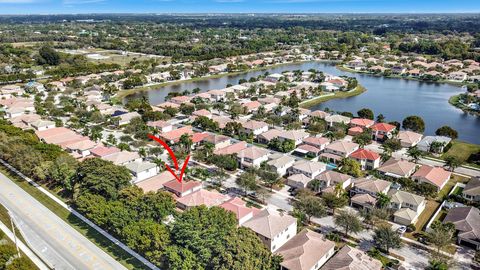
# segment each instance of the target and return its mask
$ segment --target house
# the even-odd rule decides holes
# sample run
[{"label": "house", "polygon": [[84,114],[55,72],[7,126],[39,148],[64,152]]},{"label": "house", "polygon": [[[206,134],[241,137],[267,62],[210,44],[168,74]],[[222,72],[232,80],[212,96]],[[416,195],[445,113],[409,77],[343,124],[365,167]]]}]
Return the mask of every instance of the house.
[{"label": "house", "polygon": [[145,193],[150,192],[156,192],[164,187],[164,184],[173,180],[177,181],[175,177],[170,172],[166,171],[164,171],[150,178],[135,183],[135,185],[142,189]]},{"label": "house", "polygon": [[353,181],[353,188],[350,193],[357,194],[368,194],[374,197],[377,197],[377,194],[380,193],[387,194],[392,184],[391,182],[385,180],[372,178],[358,178]]},{"label": "house", "polygon": [[289,241],[276,251],[276,254],[282,256],[283,260],[281,263],[281,270],[318,270],[335,254],[335,243],[329,240],[325,239],[323,235],[317,233],[307,229],[305,229],[296,235]]},{"label": "house", "polygon": [[261,163],[268,160],[269,152],[268,150],[254,146],[252,146],[242,150],[237,153],[237,159],[239,163],[239,167],[241,168],[256,167],[260,167]]},{"label": "house", "polygon": [[315,179],[319,180],[320,184],[320,190],[333,186],[334,187],[338,185],[343,189],[345,189],[351,185],[352,181],[352,177],[349,175],[330,170],[328,171],[322,172],[321,174],[315,177]]},{"label": "house", "polygon": [[308,137],[303,139],[303,143],[317,148],[321,150],[324,150],[326,146],[330,143],[330,140],[326,138],[322,137]]},{"label": "house", "polygon": [[312,179],[301,173],[297,174],[290,175],[287,179],[287,185],[294,188],[301,189],[307,188],[309,182],[313,180]]},{"label": "house", "polygon": [[214,146],[214,150],[216,150],[224,148],[230,145],[231,143],[231,138],[223,135],[211,134],[207,136],[202,140],[202,143],[209,143],[213,145]]},{"label": "house", "polygon": [[447,214],[443,222],[444,223],[450,222],[454,224],[457,232],[457,242],[458,244],[473,248],[476,250],[480,250],[480,210],[477,208],[469,206],[471,207],[460,207],[452,208]]},{"label": "house", "polygon": [[348,245],[345,245],[320,269],[325,270],[381,270],[383,267],[382,262],[369,256],[364,252],[356,248],[352,247]]},{"label": "house", "polygon": [[165,133],[171,131],[173,128],[172,124],[166,121],[160,120],[156,121],[151,121],[147,123],[147,127],[148,126],[155,128],[162,133]]},{"label": "house", "polygon": [[247,113],[251,113],[255,112],[262,106],[263,106],[260,102],[256,101],[252,101],[242,104],[242,105],[245,109]]},{"label": "house", "polygon": [[108,147],[101,145],[90,150],[90,153],[95,157],[102,158],[102,157],[110,155],[114,153],[120,152],[120,149],[119,149],[115,147]]},{"label": "house", "polygon": [[363,133],[364,131],[364,129],[363,128],[358,126],[353,126],[355,127],[350,127],[347,132],[347,134],[351,136],[355,136]]},{"label": "house", "polygon": [[378,168],[380,164],[380,155],[377,153],[370,150],[365,149],[361,148],[352,153],[349,157],[355,160],[360,163],[362,171],[363,170],[372,170]]},{"label": "house", "polygon": [[269,157],[269,161],[267,163],[268,166],[280,176],[287,174],[287,170],[295,163],[295,159],[292,157],[286,155],[280,154],[274,154]]},{"label": "house", "polygon": [[342,115],[329,115],[324,118],[326,122],[327,122],[329,126],[332,126],[334,124],[344,124],[348,125],[350,122],[350,118]]},{"label": "house", "polygon": [[279,134],[278,137],[280,141],[289,140],[293,141],[295,144],[295,146],[299,145],[303,140],[304,139],[310,136],[309,133],[308,133],[303,130],[286,130],[288,131],[284,131]]},{"label": "house", "polygon": [[443,145],[438,147],[440,148],[436,150],[439,153],[443,152],[444,147],[450,143],[451,142],[451,138],[444,136],[426,136],[417,144],[417,148],[422,151],[427,152],[431,152],[432,144],[437,143]]},{"label": "house", "polygon": [[230,197],[222,194],[215,191],[211,191],[203,189],[197,191],[176,199],[177,203],[177,207],[183,210],[193,207],[203,205],[208,207],[217,206],[221,204],[230,199]]},{"label": "house", "polygon": [[219,207],[223,208],[228,211],[233,212],[235,215],[239,225],[243,224],[247,221],[254,217],[259,211],[258,209],[246,206],[246,202],[242,200],[242,199],[238,197],[235,197],[221,204]]},{"label": "house", "polygon": [[127,113],[121,114],[117,116],[116,125],[119,126],[125,125],[130,123],[131,120],[135,118],[140,118],[141,116],[139,113],[135,112],[129,112]]},{"label": "house", "polygon": [[468,74],[464,72],[460,71],[456,71],[458,72],[452,72],[447,75],[447,79],[450,80],[454,81],[458,81],[462,82],[468,79]]},{"label": "house", "polygon": [[414,146],[418,144],[421,140],[423,136],[423,134],[422,134],[406,130],[408,131],[399,131],[397,137],[400,141],[401,142],[401,146],[406,148]]},{"label": "house", "polygon": [[447,171],[440,167],[435,167],[427,165],[423,165],[412,175],[412,180],[419,183],[428,183],[436,186],[438,191],[442,189],[451,177],[451,172]]},{"label": "house", "polygon": [[191,126],[185,126],[163,133],[160,134],[159,137],[168,143],[174,143],[178,142],[181,136],[185,134],[192,136],[194,133]]},{"label": "house", "polygon": [[393,215],[394,217],[394,222],[405,225],[415,224],[418,218],[425,208],[426,204],[426,201],[424,197],[410,193],[405,191],[392,189],[387,193],[390,198],[390,208],[394,209],[395,211]]},{"label": "house", "polygon": [[316,157],[320,154],[322,150],[313,146],[305,144],[301,144],[303,145],[299,145],[294,151],[295,154],[302,156],[312,157]]},{"label": "house", "polygon": [[142,160],[138,153],[136,152],[122,151],[120,152],[116,152],[109,155],[103,156],[102,159],[113,162],[116,165],[125,165],[132,162],[139,162]]},{"label": "house", "polygon": [[252,134],[255,136],[257,136],[267,131],[268,131],[268,124],[264,122],[260,121],[251,120],[246,122],[242,125],[242,127],[241,132],[247,134]]},{"label": "house", "polygon": [[71,153],[75,153],[79,155],[78,157],[79,157],[83,158],[88,156],[92,153],[90,151],[96,147],[97,147],[98,143],[95,142],[88,139],[84,140],[65,145],[66,150]]},{"label": "house", "polygon": [[333,142],[325,147],[325,151],[321,156],[321,157],[326,158],[329,162],[333,162],[334,163],[340,161],[340,160],[349,156],[354,152],[359,149],[359,145],[355,143],[341,140]]},{"label": "house", "polygon": [[210,119],[212,118],[212,113],[209,111],[205,109],[199,109],[201,110],[197,110],[192,113],[192,115],[194,118],[204,116],[202,117],[206,117]]},{"label": "house", "polygon": [[404,177],[407,178],[411,176],[414,172],[416,168],[416,164],[405,160],[397,160],[393,158],[391,158],[381,166],[378,169],[379,172],[387,176],[390,176],[396,178],[400,178]]},{"label": "house", "polygon": [[378,141],[382,141],[392,137],[394,132],[396,128],[396,126],[386,123],[377,123],[371,126],[372,134],[373,138]]},{"label": "house", "polygon": [[360,118],[352,118],[350,122],[350,126],[355,127],[368,128],[375,124],[375,122],[374,121],[370,119]]},{"label": "house", "polygon": [[257,136],[257,141],[260,143],[265,144],[269,144],[271,140],[272,140],[278,137],[284,131],[279,129],[271,129],[265,132],[264,132]]},{"label": "house", "polygon": [[239,142],[232,144],[223,148],[218,149],[214,150],[214,154],[217,155],[228,155],[235,154],[247,148],[247,143],[244,141],[239,141]]},{"label": "house", "polygon": [[40,119],[36,121],[30,123],[30,126],[34,128],[34,129],[39,131],[43,130],[52,129],[50,128],[55,128],[55,122],[47,120],[42,120]]},{"label": "house", "polygon": [[177,97],[173,97],[170,99],[170,103],[171,102],[175,104],[180,105],[187,103],[189,103],[192,98],[188,96],[175,96]]},{"label": "house", "polygon": [[175,195],[180,198],[186,196],[190,194],[198,191],[202,189],[202,183],[197,181],[189,180],[191,181],[185,181],[179,182],[179,181],[175,179],[168,182],[163,185],[165,190],[169,191]]},{"label": "house", "polygon": [[470,201],[479,202],[480,200],[480,177],[472,177],[468,183],[467,183],[462,192],[462,197]]},{"label": "house", "polygon": [[314,178],[321,173],[326,170],[326,164],[321,162],[303,160],[301,161],[295,162],[293,166],[289,168],[289,175],[298,174],[303,174],[309,178],[312,179]]},{"label": "house", "polygon": [[159,170],[158,166],[154,163],[150,162],[141,161],[139,162],[132,162],[125,165],[125,166],[131,173],[133,177],[132,176],[132,181],[133,183],[141,181],[154,176],[158,174]]},{"label": "house", "polygon": [[350,202],[350,206],[360,209],[370,209],[368,210],[374,209],[377,203],[377,198],[367,193],[358,193],[351,197]]},{"label": "house", "polygon": [[272,252],[275,252],[296,235],[297,231],[297,219],[287,214],[279,213],[278,211],[270,209],[264,209],[252,218],[241,225],[254,231],[267,248]]},{"label": "house", "polygon": [[284,76],[281,74],[276,73],[274,74],[270,74],[263,80],[270,82],[275,83],[282,79]]}]

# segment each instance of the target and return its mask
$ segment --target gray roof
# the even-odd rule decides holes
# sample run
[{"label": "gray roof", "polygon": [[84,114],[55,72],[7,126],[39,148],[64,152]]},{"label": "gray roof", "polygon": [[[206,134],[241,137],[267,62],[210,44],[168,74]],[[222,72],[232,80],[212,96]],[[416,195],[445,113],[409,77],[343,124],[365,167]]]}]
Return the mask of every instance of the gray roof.
[{"label": "gray roof", "polygon": [[443,221],[443,223],[450,222],[454,224],[457,231],[459,231],[458,236],[463,238],[472,240],[480,243],[480,209],[473,207],[457,207],[450,210],[447,215]]},{"label": "gray roof", "polygon": [[157,166],[155,163],[147,162],[133,162],[125,165],[126,168],[133,172],[137,172],[136,173],[148,170]]},{"label": "gray roof", "polygon": [[479,196],[480,194],[480,177],[473,177],[466,185],[464,189],[463,188],[463,193],[472,196]]},{"label": "gray roof", "polygon": [[382,264],[380,261],[369,256],[364,252],[356,248],[346,245],[336,253],[321,269],[324,270],[378,270],[382,269]]}]

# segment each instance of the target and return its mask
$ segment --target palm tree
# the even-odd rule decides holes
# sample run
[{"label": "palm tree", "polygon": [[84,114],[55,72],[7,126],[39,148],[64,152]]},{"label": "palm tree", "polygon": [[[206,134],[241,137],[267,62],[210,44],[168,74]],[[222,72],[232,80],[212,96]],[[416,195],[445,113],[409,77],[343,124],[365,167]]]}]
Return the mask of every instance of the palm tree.
[{"label": "palm tree", "polygon": [[383,193],[377,193],[377,207],[381,208],[385,208],[390,204],[391,198],[387,195]]},{"label": "palm tree", "polygon": [[416,164],[423,155],[423,152],[416,147],[417,146],[411,146],[413,147],[409,147],[407,151],[407,155],[412,158],[412,159]]},{"label": "palm tree", "polygon": [[325,137],[330,140],[330,143],[334,141],[335,137],[335,134],[333,132],[329,131],[325,133],[324,136]]},{"label": "palm tree", "polygon": [[113,134],[109,134],[106,141],[107,141],[108,144],[112,145],[116,145],[117,141],[117,140]]},{"label": "palm tree", "polygon": [[179,140],[179,144],[188,152],[190,151],[193,144],[193,142],[190,135],[188,134],[182,134]]},{"label": "palm tree", "polygon": [[146,158],[147,154],[147,153],[146,149],[142,147],[143,148],[140,148],[138,152],[140,156],[144,159]]}]

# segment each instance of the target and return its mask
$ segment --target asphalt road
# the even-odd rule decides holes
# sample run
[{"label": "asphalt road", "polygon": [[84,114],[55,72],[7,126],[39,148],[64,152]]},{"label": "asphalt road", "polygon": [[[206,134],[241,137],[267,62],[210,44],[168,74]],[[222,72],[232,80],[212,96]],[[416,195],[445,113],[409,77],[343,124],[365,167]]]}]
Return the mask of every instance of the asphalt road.
[{"label": "asphalt road", "polygon": [[55,269],[96,269],[100,270],[115,269],[127,269],[110,256],[91,242],[35,199],[0,172],[0,203],[11,211],[18,226],[31,248],[51,266],[55,267]]}]

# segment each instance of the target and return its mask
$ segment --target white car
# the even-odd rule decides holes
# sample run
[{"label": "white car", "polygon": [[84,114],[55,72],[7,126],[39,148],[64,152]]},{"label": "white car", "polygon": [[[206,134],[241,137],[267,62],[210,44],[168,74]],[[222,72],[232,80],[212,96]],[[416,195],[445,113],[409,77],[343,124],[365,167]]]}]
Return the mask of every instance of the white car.
[{"label": "white car", "polygon": [[406,226],[401,226],[397,229],[397,233],[402,234],[404,234],[406,232],[407,228]]}]

